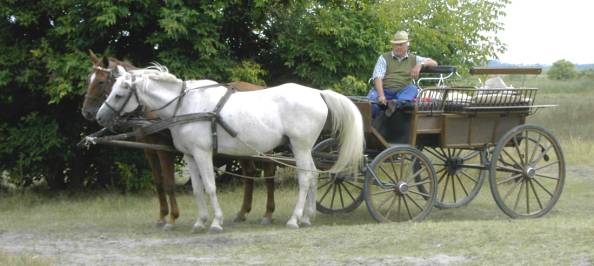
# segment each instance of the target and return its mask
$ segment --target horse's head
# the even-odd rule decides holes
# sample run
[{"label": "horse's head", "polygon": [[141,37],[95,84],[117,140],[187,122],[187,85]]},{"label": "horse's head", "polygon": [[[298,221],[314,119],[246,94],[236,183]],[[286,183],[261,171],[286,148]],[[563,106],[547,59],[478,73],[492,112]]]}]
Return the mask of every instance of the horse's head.
[{"label": "horse's head", "polygon": [[111,127],[115,125],[119,118],[138,109],[140,104],[135,84],[135,76],[124,69],[124,67],[117,65],[117,77],[106,100],[101,106],[97,112],[96,119],[99,124],[106,127]]},{"label": "horse's head", "polygon": [[97,112],[97,111],[110,92],[114,82],[115,82],[114,70],[110,66],[110,61],[106,56],[100,59],[91,51],[89,51],[91,59],[93,62],[92,72],[89,76],[87,89],[81,112],[84,117],[89,120],[93,120]]}]

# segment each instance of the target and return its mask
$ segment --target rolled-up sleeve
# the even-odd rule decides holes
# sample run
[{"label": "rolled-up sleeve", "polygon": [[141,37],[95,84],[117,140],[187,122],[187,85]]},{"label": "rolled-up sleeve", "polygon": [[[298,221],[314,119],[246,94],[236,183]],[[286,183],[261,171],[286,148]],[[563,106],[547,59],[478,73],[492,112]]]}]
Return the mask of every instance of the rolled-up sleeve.
[{"label": "rolled-up sleeve", "polygon": [[383,56],[380,55],[376,63],[372,76],[372,80],[374,80],[377,78],[383,79],[385,75],[386,71],[386,62]]}]

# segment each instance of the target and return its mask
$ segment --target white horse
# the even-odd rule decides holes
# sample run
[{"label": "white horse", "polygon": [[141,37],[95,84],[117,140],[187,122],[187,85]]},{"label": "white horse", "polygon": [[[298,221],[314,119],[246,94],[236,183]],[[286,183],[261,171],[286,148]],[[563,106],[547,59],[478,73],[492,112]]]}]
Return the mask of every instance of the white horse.
[{"label": "white horse", "polygon": [[[248,92],[234,92],[220,112],[220,118],[239,134],[234,138],[218,124],[217,131],[218,152],[222,154],[247,156],[270,151],[288,140],[296,162],[299,187],[298,199],[294,211],[286,225],[291,228],[310,225],[310,219],[315,213],[315,202],[317,175],[311,152],[312,148],[325,125],[328,115],[331,115],[332,131],[339,141],[340,151],[337,161],[330,171],[341,172],[346,170],[359,171],[362,163],[364,143],[362,117],[355,105],[346,97],[330,90],[322,91],[296,84],[290,83],[264,90]],[[161,119],[171,118],[175,114],[180,115],[197,113],[212,112],[227,90],[224,86],[216,86],[216,82],[208,80],[186,81],[185,94],[182,98],[183,81],[168,73],[166,68],[158,66],[129,72],[118,66],[118,77],[109,96],[97,113],[97,122],[108,127],[113,126],[118,117],[131,112],[141,106],[150,110],[155,110]],[[205,229],[204,224],[210,216],[203,195],[204,191],[209,195],[214,214],[214,218],[210,226],[212,232],[222,232],[223,215],[216,196],[215,177],[212,161],[213,153],[213,139],[211,135],[211,121],[200,121],[170,126],[175,148],[184,154],[184,159],[189,167],[198,210],[198,217],[193,227],[194,232]]]}]

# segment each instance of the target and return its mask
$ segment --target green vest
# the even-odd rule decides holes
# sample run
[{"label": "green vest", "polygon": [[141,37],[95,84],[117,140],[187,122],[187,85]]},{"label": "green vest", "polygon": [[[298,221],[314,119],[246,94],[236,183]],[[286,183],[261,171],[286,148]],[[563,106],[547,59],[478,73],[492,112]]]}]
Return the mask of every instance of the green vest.
[{"label": "green vest", "polygon": [[386,72],[383,79],[383,83],[384,89],[388,88],[393,90],[398,91],[407,85],[411,83],[412,79],[410,73],[412,69],[416,64],[416,55],[412,54],[409,54],[408,57],[400,61],[392,57],[392,52],[384,53],[383,55],[387,65],[386,68]]}]

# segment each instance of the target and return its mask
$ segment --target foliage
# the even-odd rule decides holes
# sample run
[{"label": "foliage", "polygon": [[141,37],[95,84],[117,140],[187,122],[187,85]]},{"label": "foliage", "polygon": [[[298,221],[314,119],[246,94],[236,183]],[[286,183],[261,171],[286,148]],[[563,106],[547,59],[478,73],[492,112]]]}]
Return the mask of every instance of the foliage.
[{"label": "foliage", "polygon": [[480,1],[462,0],[331,1],[299,0],[295,1],[263,0],[246,1],[234,0],[219,1],[145,0],[112,1],[50,0],[2,0],[0,7],[0,86],[0,172],[8,172],[17,184],[22,181],[21,169],[26,169],[26,176],[43,179],[54,189],[76,189],[92,187],[144,188],[143,184],[131,185],[125,182],[129,176],[146,183],[145,163],[139,151],[120,148],[94,147],[89,150],[80,149],[75,146],[81,137],[99,129],[94,122],[83,120],[80,110],[91,64],[87,53],[89,49],[104,55],[128,60],[141,67],[155,61],[168,67],[171,72],[185,79],[207,78],[223,82],[240,79],[256,83],[273,85],[291,81],[323,88],[331,88],[346,94],[364,94],[376,57],[390,47],[388,41],[397,29],[408,29],[411,33],[415,52],[435,58],[441,63],[464,65],[475,64],[504,48],[495,35],[502,27],[498,22],[507,0]]},{"label": "foliage", "polygon": [[410,32],[411,49],[418,54],[436,59],[440,64],[445,64],[459,66],[461,71],[472,66],[485,64],[488,58],[496,58],[497,54],[504,52],[505,48],[497,35],[502,30],[504,25],[497,19],[505,16],[504,7],[511,1],[507,0],[492,0],[482,1],[460,0],[439,1],[427,0],[398,0],[383,2],[378,9],[389,30],[389,34],[384,34],[386,49],[390,50],[388,41],[397,30],[406,30]]},{"label": "foliage", "polygon": [[575,64],[571,63],[571,62],[564,59],[562,59],[553,63],[552,67],[547,71],[547,75],[549,79],[560,80],[568,80],[576,78],[578,74]]}]

